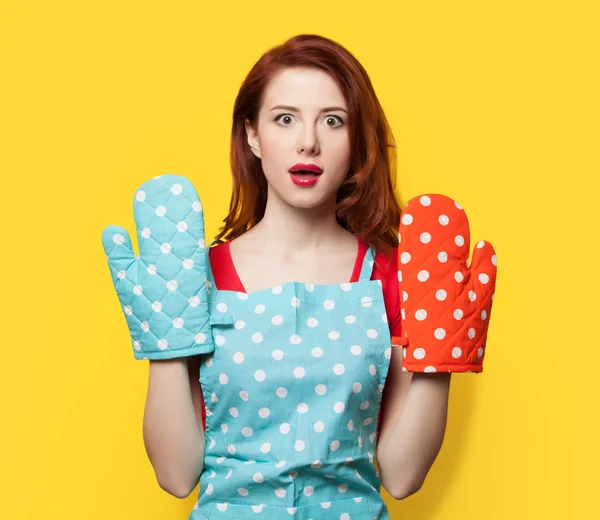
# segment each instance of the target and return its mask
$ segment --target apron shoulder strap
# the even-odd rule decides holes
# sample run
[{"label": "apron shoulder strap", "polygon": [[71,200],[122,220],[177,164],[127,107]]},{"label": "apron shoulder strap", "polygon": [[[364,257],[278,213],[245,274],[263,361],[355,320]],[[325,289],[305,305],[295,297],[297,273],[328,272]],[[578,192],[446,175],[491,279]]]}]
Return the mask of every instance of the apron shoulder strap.
[{"label": "apron shoulder strap", "polygon": [[360,281],[365,280],[369,280],[372,278],[372,274],[374,269],[374,265],[375,255],[372,247],[369,246],[365,254],[363,261],[359,278]]}]

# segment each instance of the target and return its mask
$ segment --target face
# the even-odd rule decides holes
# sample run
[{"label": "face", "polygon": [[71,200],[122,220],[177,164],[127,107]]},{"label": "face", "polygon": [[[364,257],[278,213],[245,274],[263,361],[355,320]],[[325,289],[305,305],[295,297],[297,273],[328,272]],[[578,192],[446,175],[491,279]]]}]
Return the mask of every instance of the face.
[{"label": "face", "polygon": [[[255,129],[246,120],[246,130],[249,144],[254,154],[261,159],[262,168],[269,187],[268,197],[277,197],[285,203],[298,208],[312,208],[335,203],[337,191],[347,176],[350,166],[350,150],[347,105],[341,91],[330,75],[320,69],[295,67],[281,70],[271,80],[266,88]],[[318,176],[297,174],[292,176],[289,169],[300,163],[307,165],[315,165],[323,171]]]}]

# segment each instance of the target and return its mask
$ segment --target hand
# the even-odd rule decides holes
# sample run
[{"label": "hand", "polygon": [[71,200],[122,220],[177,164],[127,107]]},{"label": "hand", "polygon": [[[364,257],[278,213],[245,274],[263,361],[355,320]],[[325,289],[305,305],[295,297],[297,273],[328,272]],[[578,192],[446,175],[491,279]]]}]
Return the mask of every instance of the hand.
[{"label": "hand", "polygon": [[132,338],[135,359],[170,359],[215,351],[211,332],[206,283],[208,258],[205,242],[203,211],[201,202],[192,183],[186,177],[167,174],[150,179],[137,190],[134,201],[134,214],[141,257],[135,257],[128,233],[123,227],[112,225],[103,230],[102,241],[111,274]]},{"label": "hand", "polygon": [[392,345],[403,347],[403,372],[482,372],[486,341],[495,289],[497,266],[496,254],[491,244],[483,240],[478,242],[473,255],[472,267],[467,267],[470,248],[470,234],[468,220],[463,208],[451,198],[438,194],[417,196],[410,200],[403,209],[399,228],[398,273],[403,337],[392,337]]}]

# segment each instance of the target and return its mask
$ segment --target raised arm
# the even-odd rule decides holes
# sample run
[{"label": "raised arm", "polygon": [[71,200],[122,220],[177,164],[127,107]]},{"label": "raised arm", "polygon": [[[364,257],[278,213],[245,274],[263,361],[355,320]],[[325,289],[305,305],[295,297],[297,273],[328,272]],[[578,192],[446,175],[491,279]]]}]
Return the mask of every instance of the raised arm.
[{"label": "raised arm", "polygon": [[188,358],[191,366],[198,362],[194,357],[169,360],[150,361],[149,382],[144,415],[143,430],[145,448],[154,470],[160,487],[172,495],[181,498],[187,497],[197,485],[203,466],[205,443],[204,432],[201,421],[201,410],[197,409],[192,394],[191,371],[188,367]]}]

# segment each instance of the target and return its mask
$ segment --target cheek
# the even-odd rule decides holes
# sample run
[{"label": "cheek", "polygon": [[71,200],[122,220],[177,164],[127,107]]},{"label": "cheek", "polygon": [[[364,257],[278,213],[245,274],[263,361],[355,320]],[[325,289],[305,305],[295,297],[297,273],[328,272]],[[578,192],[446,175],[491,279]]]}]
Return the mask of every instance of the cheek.
[{"label": "cheek", "polygon": [[284,153],[279,144],[263,139],[261,142],[261,162],[264,173],[268,178],[276,174],[282,168],[285,161],[286,154]]},{"label": "cheek", "polygon": [[[261,161],[265,175],[275,174],[282,169],[285,169],[290,156],[289,148],[286,148],[284,144],[281,140],[271,140],[262,138],[261,143]],[[291,165],[287,165],[288,168]]]},{"label": "cheek", "polygon": [[329,139],[329,145],[331,149],[335,149],[338,153],[348,155],[350,152],[350,139],[348,131],[343,131],[337,130],[332,132]]},{"label": "cheek", "polygon": [[331,156],[335,162],[336,166],[342,169],[349,167],[351,157],[350,146],[349,141],[347,136],[344,136],[332,143],[331,144]]},{"label": "cheek", "polygon": [[267,127],[263,127],[260,138],[261,152],[268,154],[269,158],[276,160],[283,153],[287,153],[290,149],[294,147],[294,137],[293,132],[287,132],[276,129],[278,128]]}]

